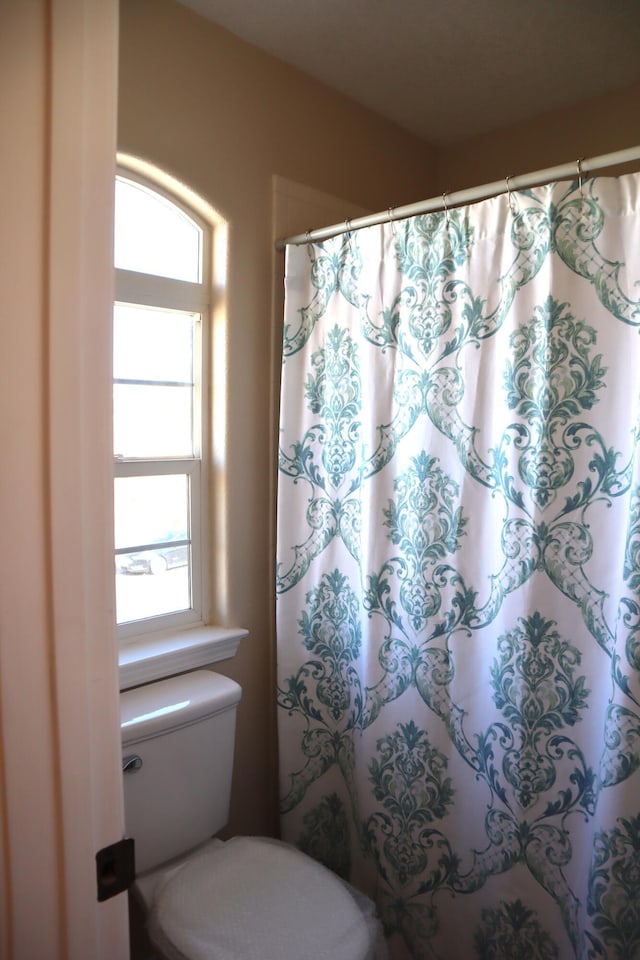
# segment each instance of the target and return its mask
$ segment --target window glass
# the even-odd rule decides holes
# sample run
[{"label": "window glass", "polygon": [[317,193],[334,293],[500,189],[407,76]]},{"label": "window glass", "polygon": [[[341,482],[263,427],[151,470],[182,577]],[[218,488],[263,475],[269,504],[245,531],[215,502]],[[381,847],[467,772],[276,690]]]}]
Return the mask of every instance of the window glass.
[{"label": "window glass", "polygon": [[116,303],[114,313],[114,378],[193,383],[193,363],[194,331],[198,316],[193,313],[128,304]]},{"label": "window glass", "polygon": [[190,610],[191,602],[189,546],[143,551],[129,557],[130,566],[126,568],[121,564],[116,577],[116,598],[117,620],[120,625]]},{"label": "window glass", "polygon": [[116,565],[116,603],[118,624],[190,609],[191,602],[190,482],[186,474],[116,477],[114,490]]},{"label": "window glass", "polygon": [[119,477],[115,479],[114,497],[115,507],[115,547],[120,550],[159,543],[171,540],[188,538],[190,525],[189,508],[189,477],[184,474]]},{"label": "window glass", "polygon": [[114,312],[114,453],[117,458],[149,458],[190,457],[194,455],[194,331],[199,318],[197,314],[126,304],[116,304]]},{"label": "window glass", "polygon": [[115,383],[114,388],[114,451],[117,458],[142,459],[162,457],[173,458],[193,456],[192,407],[192,387],[160,386],[146,384],[136,385]]},{"label": "window glass", "polygon": [[160,195],[133,181],[118,176],[116,180],[115,207],[115,268],[198,283],[202,280],[202,229],[177,206]]}]

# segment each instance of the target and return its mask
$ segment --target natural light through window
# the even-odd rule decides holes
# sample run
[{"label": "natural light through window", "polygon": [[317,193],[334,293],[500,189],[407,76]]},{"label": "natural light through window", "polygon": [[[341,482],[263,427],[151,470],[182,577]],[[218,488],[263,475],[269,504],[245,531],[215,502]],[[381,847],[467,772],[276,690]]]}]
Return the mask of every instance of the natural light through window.
[{"label": "natural light through window", "polygon": [[114,445],[116,457],[169,457],[194,455],[194,345],[198,337],[199,315],[117,303],[114,312]]},{"label": "natural light through window", "polygon": [[202,255],[203,229],[165,197],[141,184],[118,176],[116,183],[115,262],[116,268],[197,283],[202,281],[203,259]]},{"label": "natural light through window", "polygon": [[114,386],[113,390],[115,479],[114,488],[115,554],[117,619],[122,636],[136,636],[144,632],[199,622],[202,616],[202,557],[203,553],[202,458],[203,329],[209,310],[206,255],[208,232],[177,203],[143,183],[121,175],[116,180],[114,350]]}]

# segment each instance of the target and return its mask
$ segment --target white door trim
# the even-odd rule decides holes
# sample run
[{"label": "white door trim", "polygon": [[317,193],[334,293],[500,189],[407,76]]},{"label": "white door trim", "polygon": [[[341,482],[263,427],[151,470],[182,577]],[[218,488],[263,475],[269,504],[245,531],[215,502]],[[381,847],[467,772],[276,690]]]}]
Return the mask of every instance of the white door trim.
[{"label": "white door trim", "polygon": [[0,12],[0,61],[3,65],[0,107],[3,176],[0,180],[0,262],[5,279],[0,285],[1,346],[0,403],[0,540],[0,957],[9,960],[38,956],[54,960],[105,960],[128,957],[126,894],[97,903],[94,853],[123,835],[113,588],[111,460],[111,338],[113,189],[117,84],[117,0],[6,0]]}]

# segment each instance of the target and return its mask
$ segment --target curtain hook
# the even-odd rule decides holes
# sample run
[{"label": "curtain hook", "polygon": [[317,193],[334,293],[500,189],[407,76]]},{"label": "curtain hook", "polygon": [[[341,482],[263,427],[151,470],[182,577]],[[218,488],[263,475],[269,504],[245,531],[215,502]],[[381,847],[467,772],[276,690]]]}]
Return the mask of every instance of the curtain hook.
[{"label": "curtain hook", "polygon": [[388,216],[389,222],[391,226],[392,231],[392,235],[395,239],[396,236],[395,221],[393,217],[394,211],[394,207],[388,207]]},{"label": "curtain hook", "polygon": [[512,178],[509,174],[505,177],[508,196],[508,201],[509,207],[513,216],[516,216],[518,212],[518,208],[514,197],[512,193],[510,182]]},{"label": "curtain hook", "polygon": [[445,191],[442,195],[444,210],[446,217],[446,222],[448,226],[450,222],[448,206],[447,205],[447,192]]},{"label": "curtain hook", "polygon": [[579,186],[580,193],[581,199],[583,196],[583,179],[582,162],[584,158],[577,158],[577,171]]},{"label": "curtain hook", "polygon": [[346,250],[350,255],[352,252],[352,237],[353,233],[352,228],[352,220],[348,218],[344,220],[345,230]]},{"label": "curtain hook", "polygon": [[311,242],[311,231],[307,230],[305,234],[305,242],[308,244],[312,243]]}]

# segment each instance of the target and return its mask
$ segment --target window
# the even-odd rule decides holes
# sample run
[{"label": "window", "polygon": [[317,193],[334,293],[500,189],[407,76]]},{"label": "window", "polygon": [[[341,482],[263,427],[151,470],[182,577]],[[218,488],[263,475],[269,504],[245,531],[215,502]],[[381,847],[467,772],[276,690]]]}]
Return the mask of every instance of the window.
[{"label": "window", "polygon": [[204,438],[207,433],[202,399],[206,392],[206,363],[211,282],[210,273],[211,232],[208,226],[177,200],[125,170],[116,177],[115,243],[116,299],[114,310],[114,385],[113,390],[115,471],[114,490],[116,590],[116,612],[120,636],[132,638],[148,632],[189,626],[203,621],[207,518],[204,511],[206,486]]}]

